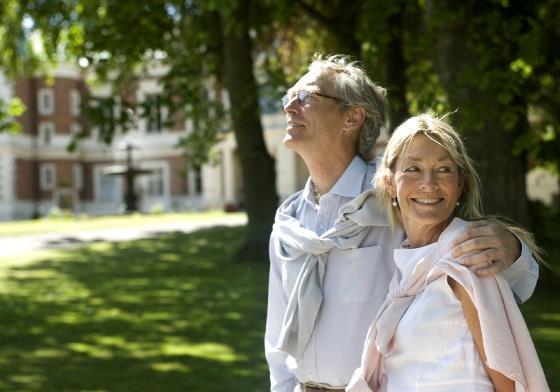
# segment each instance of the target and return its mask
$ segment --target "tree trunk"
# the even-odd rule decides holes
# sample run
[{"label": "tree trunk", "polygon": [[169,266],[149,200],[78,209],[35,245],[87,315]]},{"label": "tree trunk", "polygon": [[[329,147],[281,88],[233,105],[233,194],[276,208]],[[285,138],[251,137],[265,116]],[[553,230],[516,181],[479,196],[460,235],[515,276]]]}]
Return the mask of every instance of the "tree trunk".
[{"label": "tree trunk", "polygon": [[234,131],[243,174],[243,191],[248,220],[245,243],[240,253],[245,258],[255,260],[266,259],[268,254],[268,243],[278,199],[275,188],[275,174],[274,161],[268,153],[265,145],[258,101],[258,90],[253,70],[252,51],[252,45],[248,30],[248,7],[246,1],[240,1],[234,16],[229,20],[235,20],[235,25],[225,26],[223,32],[224,84],[229,94]]},{"label": "tree trunk", "polygon": [[294,2],[311,18],[319,22],[330,35],[330,49],[336,53],[348,55],[358,59],[361,57],[361,41],[356,37],[355,30],[362,11],[362,2],[358,1],[333,3],[333,5],[327,2],[322,4],[318,7],[303,0],[299,0]]},{"label": "tree trunk", "polygon": [[406,71],[408,67],[403,51],[403,34],[405,30],[404,19],[405,5],[402,0],[399,3],[399,11],[390,16],[388,23],[390,27],[389,40],[386,47],[385,64],[386,81],[388,90],[389,114],[391,125],[390,129],[393,130],[409,117],[409,110],[406,98],[407,82],[407,78]]},{"label": "tree trunk", "polygon": [[[438,0],[427,0],[426,4],[428,25],[432,27],[435,39],[433,56],[434,66],[442,84],[447,93],[451,108],[459,111],[451,117],[454,123],[464,138],[470,155],[474,161],[482,184],[481,190],[485,214],[497,214],[508,217],[525,226],[529,226],[529,215],[525,181],[527,166],[525,156],[513,156],[514,138],[528,128],[526,109],[527,105],[523,97],[518,95],[505,102],[499,98],[505,93],[511,94],[506,83],[501,85],[490,79],[489,85],[482,82],[482,78],[498,77],[508,71],[510,61],[505,50],[497,55],[489,53],[495,49],[478,41],[486,39],[482,33],[475,38],[469,34],[468,19],[482,15],[473,15],[473,11]],[[505,112],[517,114],[507,126],[504,117]],[[489,57],[482,58],[480,51],[484,46],[493,60],[488,62]]]}]

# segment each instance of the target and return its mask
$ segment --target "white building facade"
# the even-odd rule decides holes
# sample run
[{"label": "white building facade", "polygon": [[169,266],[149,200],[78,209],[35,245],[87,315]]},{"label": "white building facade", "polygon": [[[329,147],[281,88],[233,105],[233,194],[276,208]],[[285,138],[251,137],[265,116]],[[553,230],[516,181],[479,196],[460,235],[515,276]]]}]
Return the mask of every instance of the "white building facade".
[{"label": "white building facade", "polygon": [[[177,147],[179,139],[194,131],[189,119],[176,118],[168,128],[163,120],[170,114],[158,108],[146,118],[138,117],[135,128],[124,133],[117,130],[110,146],[100,140],[99,129],[89,129],[89,136],[82,140],[74,152],[68,152],[67,147],[75,133],[88,128],[88,120],[82,111],[82,102],[87,93],[97,97],[109,97],[110,86],[92,87],[86,85],[84,72],[78,67],[60,66],[50,84],[42,78],[28,78],[15,82],[7,81],[0,73],[0,98],[5,102],[16,95],[26,104],[27,110],[18,120],[23,128],[20,134],[0,133],[0,220],[23,219],[45,215],[61,209],[76,214],[112,214],[124,211],[124,195],[126,188],[124,177],[108,174],[108,169],[117,165],[124,166],[128,159],[126,146],[132,146],[131,155],[133,166],[150,173],[138,176],[135,181],[135,192],[138,197],[138,208],[141,212],[216,209],[236,210],[243,207],[243,176],[233,132],[229,132],[214,148],[218,159],[216,164],[195,168],[187,161],[181,148]],[[262,115],[265,142],[268,150],[276,162],[276,190],[280,200],[303,188],[309,176],[303,160],[292,151],[284,147],[282,141],[285,135],[286,121],[283,113]],[[136,90],[127,96],[132,102],[141,103],[158,96],[163,87],[158,81],[166,73],[164,68],[153,68],[151,73],[141,79]],[[550,192],[558,192],[558,179],[539,173],[528,175],[527,185],[531,199],[548,199]],[[383,132],[376,147],[378,154],[382,153],[388,135]]]},{"label": "white building facade", "polygon": [[[108,145],[101,141],[98,129],[92,128],[86,138],[81,140],[74,152],[69,152],[67,148],[75,133],[88,126],[88,120],[82,112],[81,105],[86,93],[98,97],[109,97],[110,86],[90,87],[84,83],[86,75],[79,67],[59,66],[50,84],[42,78],[26,78],[13,83],[0,76],[0,98],[6,102],[12,97],[18,96],[28,108],[18,120],[23,130],[18,134],[0,133],[0,220],[23,219],[46,215],[61,210],[77,214],[112,214],[124,211],[124,195],[126,188],[124,177],[108,174],[108,169],[127,163],[127,146],[132,146],[131,154],[133,166],[151,172],[135,178],[135,191],[138,197],[138,207],[141,212],[216,209],[236,210],[243,207],[243,179],[233,132],[227,133],[215,147],[218,157],[217,163],[199,168],[192,168],[177,144],[180,138],[193,131],[190,120],[174,121],[172,126],[166,128],[162,120],[169,114],[164,111],[148,118],[138,117],[135,128],[124,133],[117,130],[112,143]],[[286,123],[283,113],[263,115],[262,119],[266,146],[276,162],[277,178],[277,191],[281,200],[303,187],[308,175],[302,160],[294,153],[282,146]],[[166,70],[152,69],[150,74],[139,81],[137,90],[132,94],[132,101],[139,103],[156,96],[163,90],[159,80]]]}]

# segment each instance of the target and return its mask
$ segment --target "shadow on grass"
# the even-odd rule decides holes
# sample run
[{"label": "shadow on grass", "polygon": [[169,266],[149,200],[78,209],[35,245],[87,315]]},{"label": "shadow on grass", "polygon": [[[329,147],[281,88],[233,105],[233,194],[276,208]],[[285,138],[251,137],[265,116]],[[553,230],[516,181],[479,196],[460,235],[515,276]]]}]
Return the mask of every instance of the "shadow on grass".
[{"label": "shadow on grass", "polygon": [[10,269],[0,283],[0,389],[14,391],[75,391],[79,390],[138,391],[263,391],[268,388],[268,373],[263,354],[263,333],[266,313],[267,263],[234,263],[227,260],[243,239],[244,228],[210,228],[190,234],[168,233],[155,238],[122,243],[96,243],[80,249],[61,251],[56,258],[40,259],[26,266]]},{"label": "shadow on grass", "polygon": [[521,310],[528,325],[540,359],[546,374],[550,389],[554,391],[560,391],[560,276],[560,246],[549,242],[546,247],[547,251],[545,257],[551,268],[541,267],[540,277],[534,294],[525,304],[521,305]]},{"label": "shadow on grass", "polygon": [[[81,249],[61,250],[56,257],[36,260],[26,266],[8,269],[0,279],[0,390],[11,391],[260,391],[268,390],[268,373],[263,354],[263,334],[265,319],[268,263],[235,263],[228,260],[244,238],[244,227],[207,229],[188,234],[178,233],[161,234],[157,238],[120,243],[94,243]],[[531,331],[552,390],[560,390],[560,280],[544,270],[535,295],[521,307]],[[555,247],[547,259],[560,261],[560,248]]]}]

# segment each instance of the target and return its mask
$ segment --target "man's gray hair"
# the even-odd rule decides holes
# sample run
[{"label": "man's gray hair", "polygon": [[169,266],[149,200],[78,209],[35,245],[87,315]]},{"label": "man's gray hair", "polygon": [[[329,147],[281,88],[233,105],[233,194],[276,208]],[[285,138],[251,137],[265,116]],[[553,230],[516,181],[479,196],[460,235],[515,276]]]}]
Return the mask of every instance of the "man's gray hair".
[{"label": "man's gray hair", "polygon": [[309,66],[309,71],[319,71],[319,81],[325,83],[331,87],[333,92],[340,100],[338,104],[341,110],[358,106],[365,108],[365,118],[359,134],[357,146],[357,152],[361,158],[367,161],[374,159],[374,146],[382,127],[386,125],[386,90],[372,81],[357,61],[353,61],[346,55],[334,55],[327,57],[318,56]]}]

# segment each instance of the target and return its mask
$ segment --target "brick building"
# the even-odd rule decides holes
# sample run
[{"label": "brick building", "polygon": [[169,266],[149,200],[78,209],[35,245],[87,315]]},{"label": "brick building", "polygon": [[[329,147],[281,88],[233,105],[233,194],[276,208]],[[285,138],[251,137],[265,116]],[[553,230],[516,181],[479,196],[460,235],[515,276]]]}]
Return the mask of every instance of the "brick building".
[{"label": "brick building", "polygon": [[[175,121],[171,127],[165,128],[161,119],[165,113],[153,113],[148,118],[137,120],[138,127],[124,134],[118,131],[111,146],[100,141],[98,131],[94,128],[88,130],[89,136],[79,144],[75,152],[68,152],[67,147],[75,133],[87,128],[87,120],[81,110],[83,98],[87,92],[97,96],[108,95],[109,87],[105,85],[89,92],[82,69],[60,65],[52,79],[37,78],[27,78],[11,82],[0,76],[0,99],[6,101],[15,96],[19,97],[27,107],[26,112],[16,120],[22,125],[22,132],[16,135],[0,133],[0,219],[19,219],[48,214],[54,207],[79,213],[102,214],[119,212],[123,207],[124,182],[122,177],[107,174],[107,167],[126,163],[126,151],[123,147],[130,144],[134,147],[132,156],[135,166],[152,171],[136,179],[136,192],[139,197],[139,206],[142,211],[159,210],[181,210],[191,208],[202,208],[200,170],[193,170],[188,167],[181,150],[175,148],[178,139],[188,131],[188,121]],[[160,89],[157,72],[140,81],[138,90],[133,93],[133,100],[141,101],[152,98]]]},{"label": "brick building", "polygon": [[[179,138],[192,131],[192,125],[188,119],[174,121],[170,128],[165,128],[163,119],[168,115],[164,108],[136,121],[137,127],[123,134],[117,130],[113,141],[109,146],[100,140],[98,129],[90,129],[81,108],[85,94],[101,97],[109,96],[110,86],[88,87],[85,82],[86,76],[80,68],[62,65],[56,71],[53,78],[48,81],[41,77],[27,78],[13,82],[6,80],[0,73],[0,99],[6,101],[15,96],[19,97],[28,109],[18,120],[23,128],[21,134],[0,133],[0,220],[23,219],[49,214],[54,208],[63,209],[74,213],[109,214],[121,212],[124,208],[125,181],[122,176],[109,175],[107,168],[127,163],[126,146],[133,145],[132,158],[135,167],[152,171],[135,179],[135,187],[140,211],[147,212],[157,209],[162,211],[235,207],[243,206],[242,179],[235,141],[231,132],[215,147],[219,159],[217,164],[195,169],[189,166],[177,144]],[[276,160],[277,176],[277,187],[280,197],[284,198],[304,185],[307,175],[303,162],[292,152],[282,147],[285,125],[283,113],[263,115],[266,145]],[[155,68],[138,82],[138,89],[128,94],[127,99],[140,103],[154,98],[162,90],[159,79],[166,71],[162,68]],[[86,129],[89,136],[80,142],[75,152],[68,152],[67,147],[74,133]]]},{"label": "brick building", "polygon": [[[86,93],[99,97],[109,97],[110,86],[88,87],[85,82],[86,76],[80,68],[61,65],[48,82],[41,78],[26,78],[13,83],[0,76],[0,99],[7,101],[16,95],[27,105],[27,110],[18,120],[22,126],[21,134],[0,133],[0,220],[22,219],[45,215],[57,208],[79,213],[96,214],[112,214],[124,211],[125,182],[122,176],[108,175],[108,168],[125,164],[127,158],[126,145],[133,145],[132,156],[134,166],[151,172],[136,178],[135,186],[139,209],[144,212],[156,210],[173,211],[243,206],[242,176],[233,132],[227,133],[222,141],[215,146],[218,163],[197,169],[190,167],[181,149],[176,147],[179,138],[193,131],[191,122],[187,119],[175,118],[171,127],[165,128],[163,119],[168,115],[163,107],[155,109],[147,118],[139,117],[134,128],[123,134],[117,130],[112,144],[108,145],[101,141],[98,129],[88,127],[87,119],[80,110]],[[282,145],[287,120],[282,112],[265,112],[262,117],[265,141],[268,150],[275,160],[276,170],[276,187],[280,200],[303,188],[308,176],[304,162],[292,151]],[[127,98],[139,103],[154,99],[162,88],[159,79],[166,73],[164,68],[153,68],[148,75],[139,81],[137,90],[127,93]],[[89,136],[81,141],[74,152],[68,152],[67,147],[74,133],[86,129]],[[387,136],[383,134],[377,148],[381,151]]]}]

